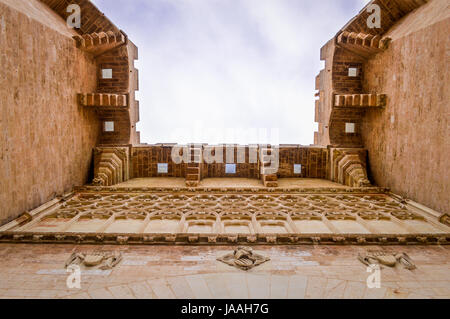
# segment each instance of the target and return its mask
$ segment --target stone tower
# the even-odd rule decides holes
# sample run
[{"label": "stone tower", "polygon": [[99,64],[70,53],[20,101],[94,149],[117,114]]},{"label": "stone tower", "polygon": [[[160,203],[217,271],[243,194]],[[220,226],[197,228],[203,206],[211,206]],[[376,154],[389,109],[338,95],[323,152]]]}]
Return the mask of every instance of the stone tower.
[{"label": "stone tower", "polygon": [[[115,26],[90,0],[0,0],[1,118],[0,221],[0,274],[0,297],[87,298],[109,297],[168,298],[387,298],[450,297],[448,244],[450,239],[448,165],[448,83],[449,7],[446,0],[373,0],[320,50],[325,67],[316,78],[316,121],[320,125],[313,145],[272,145],[142,144],[135,125],[139,120],[139,104],[134,95],[138,87],[138,72],[133,65],[139,52],[126,33]],[[66,267],[81,266],[85,280],[80,290],[66,287]],[[371,266],[382,265],[383,281],[377,290],[365,284]],[[70,3],[80,8],[80,28],[69,28],[67,22],[73,12],[67,9]],[[380,9],[381,27],[371,28],[367,23],[374,6]],[[26,273],[28,286],[17,289]]]}]

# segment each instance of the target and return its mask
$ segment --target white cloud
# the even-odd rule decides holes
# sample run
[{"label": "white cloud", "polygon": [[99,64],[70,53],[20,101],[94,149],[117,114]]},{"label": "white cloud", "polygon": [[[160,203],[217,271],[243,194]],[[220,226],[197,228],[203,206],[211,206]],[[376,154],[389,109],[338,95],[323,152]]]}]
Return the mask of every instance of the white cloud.
[{"label": "white cloud", "polygon": [[[313,144],[315,76],[320,72],[319,50],[339,29],[363,7],[360,0],[331,0],[309,1],[287,0],[155,0],[150,1],[134,0],[96,0],[95,2],[118,26],[126,31],[130,38],[139,48],[140,89],[141,121],[138,125],[142,142],[152,143],[159,142],[230,142],[251,143],[255,141],[244,138],[226,139],[224,129],[229,128],[280,128],[280,143]],[[212,132],[207,128],[217,128],[220,132]]]}]

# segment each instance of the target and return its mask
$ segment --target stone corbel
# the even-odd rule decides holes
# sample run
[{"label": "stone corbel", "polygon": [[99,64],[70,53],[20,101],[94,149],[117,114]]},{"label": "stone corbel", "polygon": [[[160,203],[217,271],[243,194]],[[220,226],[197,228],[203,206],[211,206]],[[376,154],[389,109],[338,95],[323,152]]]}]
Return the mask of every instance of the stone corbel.
[{"label": "stone corbel", "polygon": [[331,164],[329,178],[333,181],[351,187],[370,187],[371,185],[367,175],[367,152],[365,149],[355,148],[333,148],[330,150]]},{"label": "stone corbel", "polygon": [[129,180],[129,164],[130,160],[129,149],[126,147],[98,147],[94,149],[94,178],[92,182],[93,186],[110,186]]}]

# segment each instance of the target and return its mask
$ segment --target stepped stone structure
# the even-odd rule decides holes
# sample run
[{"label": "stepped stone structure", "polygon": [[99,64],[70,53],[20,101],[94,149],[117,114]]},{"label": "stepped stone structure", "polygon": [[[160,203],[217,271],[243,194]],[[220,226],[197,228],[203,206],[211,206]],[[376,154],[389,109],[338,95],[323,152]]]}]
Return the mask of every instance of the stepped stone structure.
[{"label": "stepped stone structure", "polygon": [[[139,103],[134,96],[140,85],[134,64],[139,51],[125,32],[117,28],[93,3],[87,0],[0,0],[1,116],[0,227],[0,297],[155,298],[449,298],[450,242],[448,163],[444,157],[450,153],[448,138],[448,59],[450,8],[446,0],[373,0],[369,4],[381,7],[381,27],[368,28],[369,13],[366,7],[322,48],[319,56],[326,64],[316,79],[317,96],[315,114],[318,127],[313,145],[274,145],[142,144],[135,124],[139,121]],[[82,265],[85,278],[81,289],[66,288],[67,266]],[[383,264],[381,288],[373,289],[367,286],[367,265],[373,262]],[[69,4],[80,6],[80,28],[68,27]],[[28,288],[18,288],[26,275]]]}]

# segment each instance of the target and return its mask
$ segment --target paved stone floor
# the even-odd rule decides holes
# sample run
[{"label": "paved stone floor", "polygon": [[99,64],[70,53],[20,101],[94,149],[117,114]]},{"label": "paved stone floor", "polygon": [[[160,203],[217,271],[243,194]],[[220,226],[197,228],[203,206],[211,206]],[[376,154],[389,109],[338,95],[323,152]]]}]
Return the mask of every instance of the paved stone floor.
[{"label": "paved stone floor", "polygon": [[[265,298],[446,298],[450,298],[450,246],[391,246],[387,247],[337,246],[254,246],[256,252],[270,257],[271,261],[246,272],[218,262],[216,258],[232,251],[232,246],[123,246],[0,244],[0,298]],[[69,274],[64,268],[65,262],[72,252],[97,251],[122,251],[123,261],[112,270],[87,270],[82,272],[80,289],[68,289],[66,283]],[[392,252],[406,252],[414,261],[418,268],[412,272],[400,266],[393,268],[383,268],[381,272],[381,289],[368,289],[366,283],[368,274],[365,266],[357,260],[357,253],[376,248]]]}]

